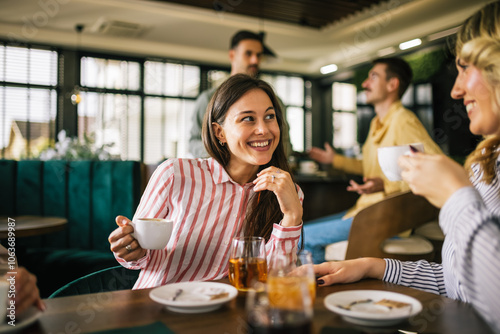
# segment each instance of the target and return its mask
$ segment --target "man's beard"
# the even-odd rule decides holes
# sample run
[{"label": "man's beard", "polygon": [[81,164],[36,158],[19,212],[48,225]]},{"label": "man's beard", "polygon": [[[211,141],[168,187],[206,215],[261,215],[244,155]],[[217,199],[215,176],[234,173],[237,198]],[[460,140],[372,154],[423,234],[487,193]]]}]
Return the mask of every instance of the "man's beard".
[{"label": "man's beard", "polygon": [[259,72],[259,70],[258,66],[253,65],[249,65],[247,69],[247,74],[253,77],[257,77]]}]

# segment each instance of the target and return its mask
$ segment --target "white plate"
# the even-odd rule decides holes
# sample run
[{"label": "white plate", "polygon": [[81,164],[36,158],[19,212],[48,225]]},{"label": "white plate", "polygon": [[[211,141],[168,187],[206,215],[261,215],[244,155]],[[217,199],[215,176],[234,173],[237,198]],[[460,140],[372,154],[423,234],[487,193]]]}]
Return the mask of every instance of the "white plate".
[{"label": "white plate", "polygon": [[[165,285],[154,289],[150,292],[150,298],[159,303],[166,305],[166,308],[174,312],[187,313],[199,313],[212,311],[219,308],[225,303],[235,298],[238,294],[237,289],[228,284],[212,282],[182,282]],[[227,293],[228,295],[220,298],[210,299],[210,294]],[[174,301],[172,298],[180,288],[182,292]]]},{"label": "white plate", "polygon": [[36,321],[43,314],[40,310],[35,307],[29,307],[20,317],[16,317],[15,326],[12,326],[7,323],[9,321],[11,321],[10,318],[6,318],[6,322],[2,323],[0,325],[0,333],[5,333],[20,330],[30,325]]},{"label": "white plate", "polygon": [[[385,291],[375,290],[353,290],[349,291],[345,291],[329,294],[324,301],[325,306],[330,310],[341,315],[345,321],[361,325],[370,326],[387,326],[396,324],[406,319],[419,313],[422,309],[422,304],[416,299],[403,294]],[[390,309],[383,306],[374,305],[374,302],[377,302],[383,299],[389,299],[395,301],[402,302],[410,304],[410,307],[401,308],[401,309],[394,308]],[[347,306],[356,301],[366,300],[371,299],[373,303],[359,304],[352,308],[350,311],[338,306]]]}]

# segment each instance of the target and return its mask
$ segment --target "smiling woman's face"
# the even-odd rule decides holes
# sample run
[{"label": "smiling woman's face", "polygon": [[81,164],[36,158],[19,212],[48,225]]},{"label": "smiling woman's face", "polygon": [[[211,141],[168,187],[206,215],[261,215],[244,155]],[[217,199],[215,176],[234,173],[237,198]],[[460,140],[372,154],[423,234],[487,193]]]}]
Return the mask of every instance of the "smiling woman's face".
[{"label": "smiling woman's face", "polygon": [[480,135],[488,135],[500,133],[500,122],[499,117],[493,109],[495,105],[493,98],[492,87],[486,82],[480,69],[471,64],[467,64],[462,60],[457,58],[456,63],[458,74],[451,93],[452,98],[457,99],[462,99],[467,111],[468,116],[470,120],[470,130],[473,134]]},{"label": "smiling woman's face", "polygon": [[273,105],[268,95],[262,89],[252,89],[245,94],[229,108],[223,124],[213,123],[214,131],[219,140],[227,145],[231,155],[230,162],[230,167],[235,167],[248,165],[255,166],[265,165],[270,161],[275,150],[278,145],[280,137],[280,131]]}]

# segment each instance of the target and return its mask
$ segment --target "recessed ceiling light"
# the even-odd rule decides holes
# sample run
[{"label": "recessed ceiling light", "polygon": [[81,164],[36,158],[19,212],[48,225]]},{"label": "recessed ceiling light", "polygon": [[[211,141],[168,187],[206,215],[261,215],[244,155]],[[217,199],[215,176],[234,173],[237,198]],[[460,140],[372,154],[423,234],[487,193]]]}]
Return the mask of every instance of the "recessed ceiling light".
[{"label": "recessed ceiling light", "polygon": [[418,38],[417,39],[409,40],[411,41],[404,42],[399,45],[399,47],[401,50],[405,50],[422,44],[422,40]]},{"label": "recessed ceiling light", "polygon": [[328,64],[330,65],[326,65],[320,68],[320,73],[323,74],[328,74],[334,72],[338,70],[338,66],[335,64]]}]

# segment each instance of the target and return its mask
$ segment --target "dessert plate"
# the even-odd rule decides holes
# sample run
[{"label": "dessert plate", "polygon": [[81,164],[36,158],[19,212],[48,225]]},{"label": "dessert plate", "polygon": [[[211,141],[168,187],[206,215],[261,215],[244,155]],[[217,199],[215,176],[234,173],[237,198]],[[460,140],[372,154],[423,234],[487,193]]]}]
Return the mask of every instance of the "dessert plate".
[{"label": "dessert plate", "polygon": [[374,290],[353,290],[349,291],[345,291],[329,294],[324,301],[326,308],[342,316],[345,321],[356,324],[367,326],[387,326],[399,323],[419,313],[422,309],[422,304],[416,299],[406,295],[393,292]]},{"label": "dessert plate", "polygon": [[228,284],[212,282],[182,282],[165,285],[154,289],[150,292],[150,298],[159,303],[166,305],[166,308],[172,311],[183,313],[200,313],[212,311],[219,308],[224,304],[233,299],[238,295],[237,289]]}]

